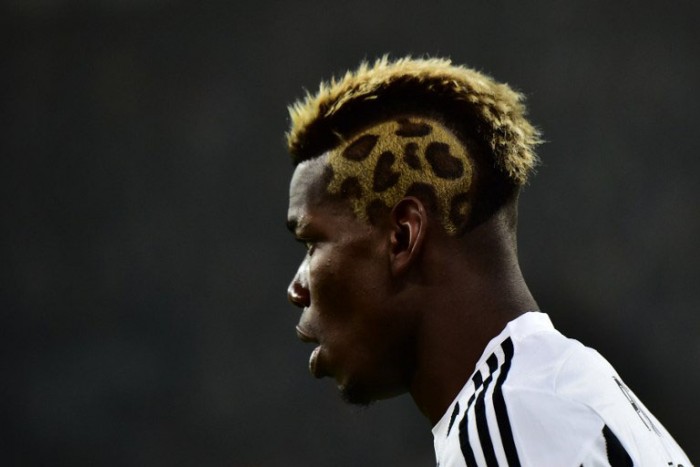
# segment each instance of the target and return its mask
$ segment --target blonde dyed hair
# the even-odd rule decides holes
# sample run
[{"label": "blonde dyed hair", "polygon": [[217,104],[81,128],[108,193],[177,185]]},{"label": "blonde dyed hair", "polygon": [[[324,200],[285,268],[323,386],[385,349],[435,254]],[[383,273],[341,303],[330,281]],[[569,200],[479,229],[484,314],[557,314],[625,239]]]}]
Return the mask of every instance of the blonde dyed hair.
[{"label": "blonde dyed hair", "polygon": [[392,61],[386,55],[371,64],[364,62],[355,70],[321,84],[316,93],[309,93],[289,107],[291,123],[287,136],[287,144],[294,164],[326,154],[330,176],[327,191],[348,200],[358,218],[373,222],[381,212],[391,208],[405,196],[417,196],[424,201],[448,233],[458,235],[488,218],[500,207],[517,199],[518,189],[527,182],[538,162],[534,149],[541,142],[539,131],[526,119],[523,95],[479,72],[440,58],[415,59],[407,57]]},{"label": "blonde dyed hair", "polygon": [[372,126],[353,139],[328,153],[327,163],[332,174],[327,189],[330,194],[337,195],[349,201],[357,217],[362,220],[371,220],[373,208],[386,208],[396,205],[403,197],[414,195],[429,201],[444,229],[451,234],[457,234],[467,222],[470,206],[468,201],[473,172],[473,164],[465,147],[454,134],[439,122],[419,117],[391,120]]},{"label": "blonde dyed hair", "polygon": [[[317,92],[308,94],[288,107],[291,123],[287,136],[288,148],[295,163],[311,158],[342,144],[353,136],[334,126],[336,121],[351,118],[346,113],[361,113],[363,105],[379,100],[397,90],[404,88],[428,100],[434,98],[441,103],[449,102],[466,110],[471,117],[469,122],[449,121],[450,127],[471,126],[464,131],[473,135],[489,152],[494,164],[516,186],[524,186],[538,161],[534,148],[541,142],[539,131],[525,118],[524,95],[482,73],[466,67],[452,64],[449,59],[404,57],[393,61],[384,56],[371,64],[364,61],[356,70],[346,72],[342,77],[321,83]],[[436,109],[425,109],[441,113],[438,104]],[[313,139],[323,139],[322,143],[315,143]]]}]

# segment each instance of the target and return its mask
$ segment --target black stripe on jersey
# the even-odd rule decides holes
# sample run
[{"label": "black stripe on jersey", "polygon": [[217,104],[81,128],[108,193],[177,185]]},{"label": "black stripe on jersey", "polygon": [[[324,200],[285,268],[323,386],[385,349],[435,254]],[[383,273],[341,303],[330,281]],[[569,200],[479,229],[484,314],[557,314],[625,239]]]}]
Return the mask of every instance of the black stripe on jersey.
[{"label": "black stripe on jersey", "polygon": [[[473,405],[476,426],[481,448],[487,466],[498,465],[492,438],[490,434],[486,414],[486,392],[493,381],[494,375],[498,368],[498,359],[495,353],[486,360],[489,370],[489,376],[484,381],[481,375],[481,371],[477,371],[472,379],[475,387],[474,392],[469,399],[462,418],[459,424],[459,432],[460,446],[466,463],[469,467],[477,465],[472,447],[469,441],[469,423],[470,411]],[[496,419],[508,465],[512,467],[521,467],[515,445],[502,391],[502,386],[506,379],[510,368],[514,352],[512,340],[508,337],[501,345],[504,354],[504,358],[499,375],[494,384],[494,391],[491,397],[496,415]],[[483,384],[483,390],[476,395]]]},{"label": "black stripe on jersey", "polygon": [[[477,372],[473,377],[472,379],[474,383],[474,387],[475,393],[481,387],[483,383],[483,379],[480,372]],[[472,399],[476,396],[472,395]]]},{"label": "black stripe on jersey", "polygon": [[492,440],[489,431],[485,410],[485,396],[488,388],[492,380],[492,377],[498,366],[498,359],[494,353],[487,359],[487,363],[490,373],[484,382],[483,389],[477,399],[475,406],[476,425],[477,427],[481,446],[485,461],[487,466],[497,466],[498,464],[495,453]]},{"label": "black stripe on jersey", "polygon": [[504,362],[501,367],[501,371],[494,388],[492,399],[497,420],[503,447],[508,463],[509,467],[520,467],[519,459],[516,448],[504,398],[502,391],[503,384],[507,378],[514,352],[512,340],[508,337],[501,345],[504,355]]},{"label": "black stripe on jersey", "polygon": [[467,467],[476,467],[477,465],[471,445],[469,441],[468,429],[469,411],[476,397],[476,393],[481,386],[483,381],[480,371],[477,371],[472,378],[474,386],[474,392],[468,401],[464,415],[459,425],[459,433],[460,445]]},{"label": "black stripe on jersey", "polygon": [[459,402],[457,402],[452,413],[447,432],[447,436],[449,436],[450,431],[454,423],[459,412]]},{"label": "black stripe on jersey", "polygon": [[614,433],[613,433],[606,424],[602,431],[605,440],[608,460],[611,467],[632,467],[633,463],[631,458]]}]

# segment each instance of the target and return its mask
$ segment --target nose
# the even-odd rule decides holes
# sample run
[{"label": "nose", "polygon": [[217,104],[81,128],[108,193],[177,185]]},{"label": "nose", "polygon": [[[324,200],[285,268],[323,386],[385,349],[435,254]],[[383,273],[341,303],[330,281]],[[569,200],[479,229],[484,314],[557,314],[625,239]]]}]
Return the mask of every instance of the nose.
[{"label": "nose", "polygon": [[288,299],[293,304],[301,308],[308,307],[310,304],[310,295],[307,285],[305,270],[305,264],[302,264],[290,284],[287,290]]}]

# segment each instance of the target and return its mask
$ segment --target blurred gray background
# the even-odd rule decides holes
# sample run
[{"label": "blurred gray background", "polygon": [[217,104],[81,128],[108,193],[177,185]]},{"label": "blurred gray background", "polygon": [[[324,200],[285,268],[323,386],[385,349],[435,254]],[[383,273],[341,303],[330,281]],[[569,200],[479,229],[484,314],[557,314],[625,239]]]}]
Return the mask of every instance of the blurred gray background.
[{"label": "blurred gray background", "polygon": [[325,78],[385,53],[449,56],[512,84],[528,96],[531,117],[548,141],[539,151],[544,163],[521,200],[520,249],[524,272],[541,306],[564,332],[600,350],[697,463],[699,455],[700,340],[698,174],[700,167],[700,64],[697,2],[511,1],[290,2],[267,0],[199,4],[160,0],[101,0],[97,1],[13,0],[0,6],[0,188],[2,195],[0,366],[2,428],[0,460],[1,465],[210,466],[425,466],[434,464],[430,428],[406,395],[361,411],[341,404],[331,381],[314,381],[306,371],[310,348],[295,340],[298,312],[286,303],[285,289],[304,253],[284,229],[288,182],[292,169],[284,145],[286,105]]}]

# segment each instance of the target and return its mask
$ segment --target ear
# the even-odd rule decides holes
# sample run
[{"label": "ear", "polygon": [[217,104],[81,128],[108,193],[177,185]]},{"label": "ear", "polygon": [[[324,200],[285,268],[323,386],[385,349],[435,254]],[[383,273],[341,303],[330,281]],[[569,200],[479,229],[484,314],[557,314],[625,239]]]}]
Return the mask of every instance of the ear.
[{"label": "ear", "polygon": [[428,215],[424,204],[417,197],[406,197],[394,206],[390,214],[391,232],[390,244],[391,250],[390,255],[392,272],[396,275],[404,273],[415,261],[419,255],[423,245],[428,225]]}]

